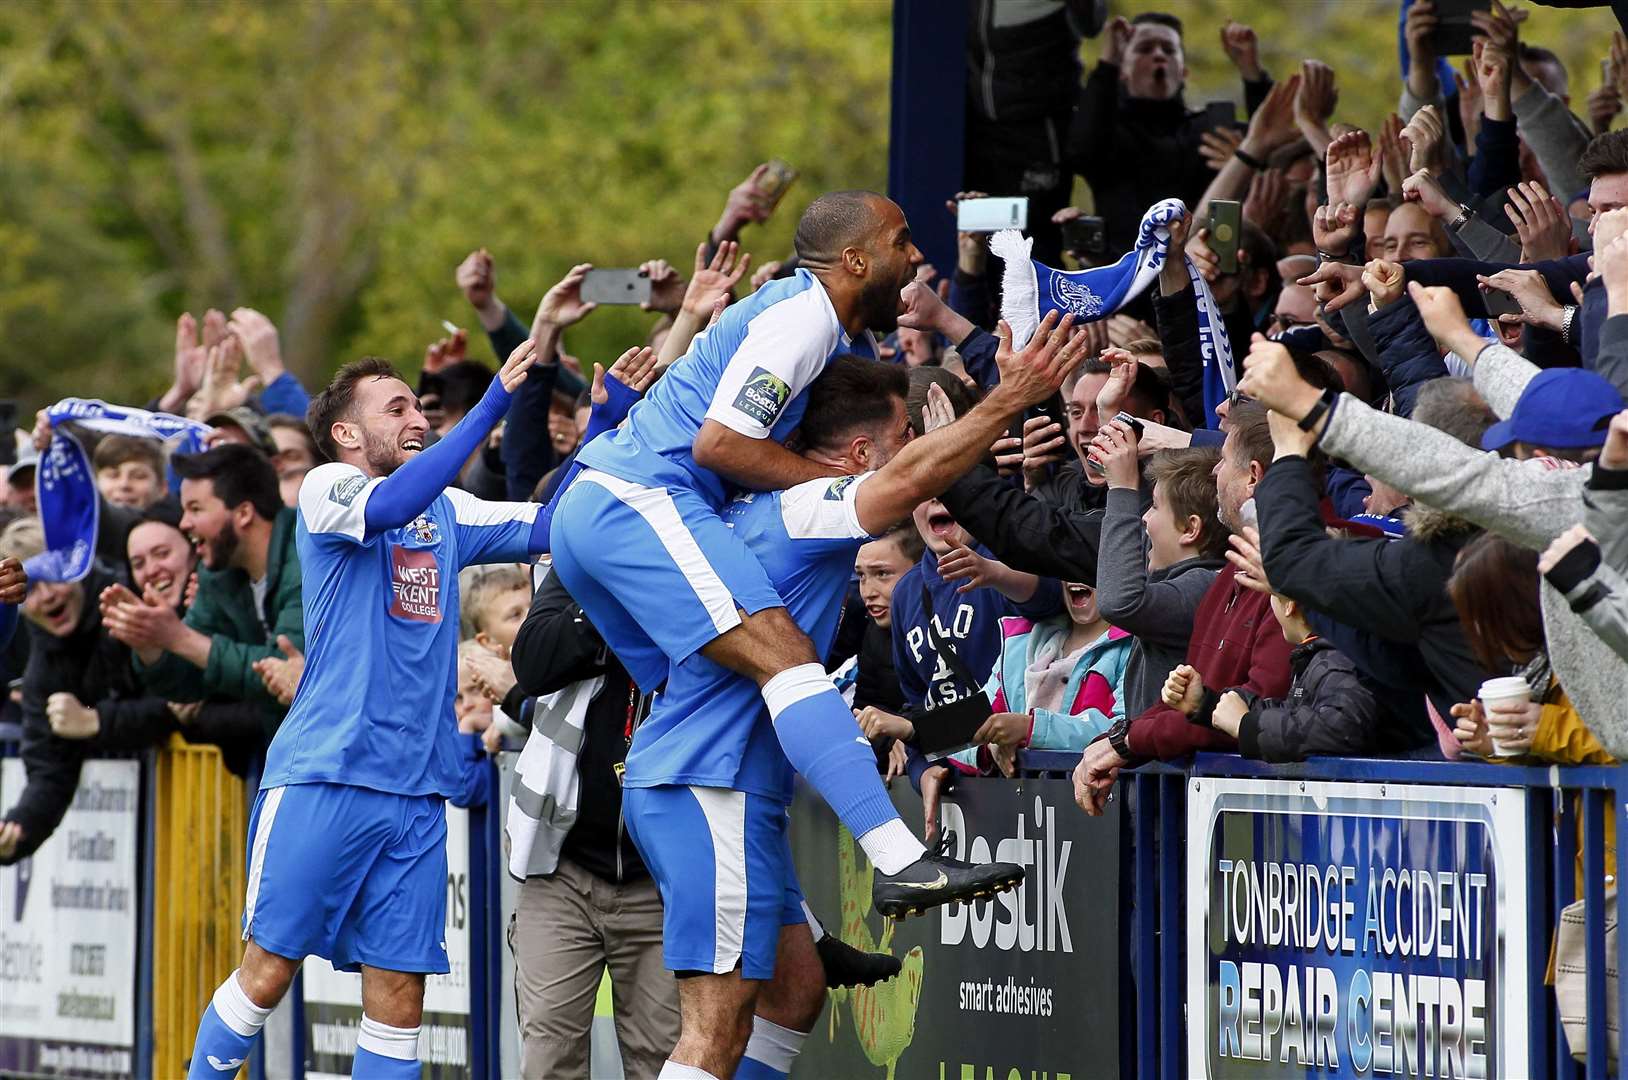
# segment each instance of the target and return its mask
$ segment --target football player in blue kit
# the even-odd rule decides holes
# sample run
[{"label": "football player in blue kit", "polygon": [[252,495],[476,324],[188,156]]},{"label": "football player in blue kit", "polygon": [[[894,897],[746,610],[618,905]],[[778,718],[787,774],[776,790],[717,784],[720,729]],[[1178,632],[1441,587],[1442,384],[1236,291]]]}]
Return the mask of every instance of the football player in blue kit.
[{"label": "football player in blue kit", "polygon": [[442,440],[424,449],[428,425],[414,393],[386,361],[370,357],[344,366],[309,408],[309,426],[329,461],[308,473],[299,492],[296,543],[304,578],[305,670],[292,705],[270,746],[252,816],[240,967],[218,988],[199,1025],[189,1072],[191,1080],[235,1074],[306,955],[321,955],[343,970],[361,970],[363,1006],[354,1077],[415,1077],[425,974],[449,971],[444,934],[446,887],[444,799],[460,790],[464,761],[453,713],[459,628],[458,572],[468,564],[523,561],[546,549],[546,526],[535,503],[486,502],[447,486],[508,410],[509,400],[535,359],[529,339],[510,355],[480,401]]},{"label": "football player in blue kit", "polygon": [[[663,896],[665,964],[679,974],[683,1035],[660,1076],[664,1078],[784,1078],[823,1006],[825,986],[792,863],[787,828],[793,773],[756,684],[697,653],[675,667],[647,722],[637,730],[625,764],[624,803],[630,831]],[[832,645],[859,547],[887,530],[967,472],[1026,407],[1049,397],[1084,358],[1086,340],[1051,314],[1027,350],[1014,355],[1003,323],[999,384],[963,418],[912,441],[906,407],[906,369],[854,356],[837,357],[811,385],[799,435],[805,457],[843,475],[809,480],[782,491],[744,495],[723,508],[722,521],[758,559],[794,621],[823,653]],[[989,893],[1015,886],[1024,874],[1020,865],[998,864],[1001,873],[986,887]],[[864,750],[863,769],[876,776],[868,744],[850,715],[843,739]],[[925,905],[903,895],[887,902],[883,913],[896,914]],[[937,403],[948,413],[948,401],[936,387]]]},{"label": "football player in blue kit", "polygon": [[878,904],[906,896],[919,907],[948,903],[987,891],[1005,871],[948,860],[926,849],[898,817],[875,770],[869,747],[855,742],[853,716],[820,663],[819,652],[793,619],[760,562],[720,517],[729,490],[776,491],[837,474],[836,466],[792,452],[782,444],[803,418],[809,385],[839,355],[854,352],[878,356],[874,333],[894,330],[922,258],[900,208],[875,192],[841,191],[818,197],[799,219],[794,242],[800,268],[727,309],[637,404],[623,427],[584,446],[577,459],[583,468],[558,500],[551,535],[555,571],[642,689],[652,692],[677,668],[697,654],[757,686],[786,756],[854,835],[876,870],[873,893]]}]

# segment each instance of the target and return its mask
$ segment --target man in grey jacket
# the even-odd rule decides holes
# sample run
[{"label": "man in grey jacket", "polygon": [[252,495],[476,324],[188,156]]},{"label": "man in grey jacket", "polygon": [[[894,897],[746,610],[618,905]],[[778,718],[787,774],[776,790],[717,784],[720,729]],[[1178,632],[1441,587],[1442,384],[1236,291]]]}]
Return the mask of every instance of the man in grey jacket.
[{"label": "man in grey jacket", "polygon": [[1628,548],[1628,410],[1612,419],[1607,441],[1583,491],[1583,522],[1568,529],[1547,548],[1538,565],[1549,584],[1566,596],[1572,610],[1620,656],[1628,659]]},{"label": "man in grey jacket", "polygon": [[[1472,331],[1452,290],[1412,284],[1408,288],[1429,330],[1441,346],[1474,359],[1474,385],[1495,413],[1509,420],[1488,432],[1488,448],[1515,447],[1514,459],[1475,451],[1442,432],[1372,409],[1348,395],[1322,395],[1299,378],[1285,349],[1268,342],[1255,343],[1240,390],[1275,410],[1320,432],[1321,448],[1429,505],[1461,516],[1522,545],[1541,550],[1583,515],[1582,491],[1592,469],[1574,467],[1604,441],[1606,420],[1624,407],[1621,394],[1606,382],[1622,385],[1620,364],[1628,363],[1628,335],[1619,347],[1602,333],[1599,374],[1573,369],[1542,372],[1504,345],[1487,344]],[[1541,595],[1545,634],[1555,672],[1582,717],[1612,754],[1628,753],[1628,720],[1620,711],[1621,688],[1628,683],[1628,662],[1611,651],[1550,585]]]}]

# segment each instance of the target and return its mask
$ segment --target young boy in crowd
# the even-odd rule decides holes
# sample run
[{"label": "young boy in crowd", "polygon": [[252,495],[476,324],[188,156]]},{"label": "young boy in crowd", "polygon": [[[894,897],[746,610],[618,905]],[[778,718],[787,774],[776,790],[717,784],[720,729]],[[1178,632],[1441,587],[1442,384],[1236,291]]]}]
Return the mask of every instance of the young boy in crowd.
[{"label": "young boy in crowd", "polygon": [[99,441],[93,455],[93,465],[98,491],[109,504],[142,512],[163,497],[166,464],[163,447],[153,440],[129,435],[109,434]]},{"label": "young boy in crowd", "polygon": [[1185,659],[1197,608],[1223,565],[1229,532],[1220,522],[1213,471],[1218,455],[1214,449],[1162,450],[1147,463],[1145,480],[1152,485],[1150,504],[1144,500],[1135,436],[1123,423],[1114,422],[1104,428],[1092,455],[1102,462],[1109,487],[1099,550],[1097,603],[1108,622],[1136,636],[1125,671],[1124,710],[1134,717],[1156,702],[1168,673]]},{"label": "young boy in crowd", "polygon": [[874,706],[894,712],[903,709],[904,699],[895,665],[891,632],[892,618],[891,602],[897,584],[921,559],[926,547],[914,526],[907,523],[862,546],[856,555],[855,566],[859,595],[868,619],[860,642],[853,704],[856,709]]},{"label": "young boy in crowd", "polygon": [[526,730],[517,722],[524,698],[510,662],[511,648],[533,600],[530,575],[523,565],[501,565],[489,568],[473,567],[465,570],[460,579],[464,641],[460,648],[460,698],[467,678],[473,691],[490,710],[490,719],[479,727],[487,750],[495,754],[504,735],[523,739]]},{"label": "young boy in crowd", "polygon": [[1219,696],[1204,687],[1196,671],[1184,663],[1171,672],[1162,693],[1164,703],[1187,714],[1196,723],[1206,724],[1238,739],[1241,755],[1273,762],[1296,762],[1315,755],[1362,756],[1375,750],[1375,729],[1378,718],[1376,701],[1359,680],[1353,662],[1313,632],[1297,601],[1272,593],[1269,606],[1290,646],[1291,684],[1286,699],[1263,699],[1250,689],[1229,690]]}]

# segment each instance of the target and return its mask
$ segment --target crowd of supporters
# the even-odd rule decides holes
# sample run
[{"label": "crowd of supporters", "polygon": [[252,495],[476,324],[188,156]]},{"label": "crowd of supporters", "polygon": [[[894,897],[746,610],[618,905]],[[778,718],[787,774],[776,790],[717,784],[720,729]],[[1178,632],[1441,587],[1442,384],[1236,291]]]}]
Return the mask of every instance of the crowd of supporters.
[{"label": "crowd of supporters", "polygon": [[[1143,213],[1161,197],[1187,203],[1154,286],[1086,327],[1094,358],[949,491],[861,550],[838,644],[828,659],[888,780],[918,788],[933,835],[938,801],[968,774],[1014,775],[1023,750],[1071,751],[1080,806],[1099,812],[1120,769],[1208,749],[1282,762],[1327,755],[1571,764],[1614,762],[1628,746],[1628,267],[1628,132],[1610,132],[1628,81],[1628,41],[1611,42],[1607,82],[1574,109],[1574,74],[1497,1],[1480,13],[1462,75],[1439,58],[1431,0],[1406,5],[1404,70],[1395,114],[1345,116],[1332,68],[1264,50],[1247,25],[1197,28],[1160,12],[1109,19],[1102,1],[1057,0],[984,28],[970,52],[965,187],[1029,198],[1035,258],[1063,267],[1110,264],[1133,245]],[[178,316],[172,386],[144,409],[188,417],[211,429],[198,453],[41,411],[0,491],[0,632],[28,784],[0,810],[0,864],[30,855],[68,808],[84,757],[187,740],[218,744],[233,772],[249,773],[298,689],[305,635],[294,509],[302,476],[325,458],[270,318],[246,308]],[[660,902],[621,821],[618,771],[645,700],[558,580],[520,566],[465,572],[457,724],[469,737],[469,801],[488,798],[487,755],[524,741],[544,717],[578,707],[580,798],[570,827],[527,881],[512,935],[525,1041],[543,1073],[578,1073],[600,969],[613,968],[623,1052],[631,1076],[658,1068],[677,1031],[676,995],[659,962]],[[499,360],[530,336],[541,359],[496,436],[469,458],[458,484],[481,498],[549,500],[582,438],[609,359],[568,353],[569,329],[592,315],[579,264],[541,298],[528,325],[499,294],[497,259],[482,247],[451,272],[491,350],[460,330],[426,348],[417,390],[433,434],[444,433],[479,400]],[[923,267],[883,359],[908,367],[914,424],[935,385],[965,412],[994,380],[1002,266],[982,233],[959,233],[955,267]],[[751,263],[742,234],[778,211],[762,166],[736,186],[686,274],[652,259],[643,382],[679,359],[721,306],[796,268],[795,255]],[[33,475],[68,437],[85,449],[100,500],[91,570],[74,581],[22,573],[48,552]],[[1184,98],[1187,47],[1216,34],[1241,77],[1246,119],[1228,125]],[[982,695],[993,709],[968,750],[930,761],[916,750],[917,725],[936,708]],[[1202,333],[1191,264],[1209,288],[1237,364],[1236,389],[1216,408],[1203,391],[1217,352]],[[1211,204],[1242,203],[1235,262],[1219,255]],[[1066,223],[1100,216],[1101,243],[1071,251]],[[586,956],[594,972],[564,987],[550,973]],[[1090,192],[1090,211],[1067,205],[1077,176]],[[955,229],[949,217],[911,223],[917,234]]]}]

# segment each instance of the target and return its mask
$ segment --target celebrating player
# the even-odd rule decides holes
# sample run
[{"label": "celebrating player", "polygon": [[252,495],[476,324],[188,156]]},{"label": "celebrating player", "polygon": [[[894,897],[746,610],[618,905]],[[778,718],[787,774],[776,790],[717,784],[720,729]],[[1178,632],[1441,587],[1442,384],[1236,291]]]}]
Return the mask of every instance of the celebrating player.
[{"label": "celebrating player", "polygon": [[547,547],[536,504],[485,502],[447,486],[501,418],[535,358],[529,339],[513,351],[477,406],[433,447],[423,449],[428,425],[414,393],[386,361],[371,357],[346,365],[309,407],[309,424],[329,462],[310,471],[300,487],[296,543],[305,581],[306,667],[294,700],[270,747],[250,826],[251,843],[243,922],[246,945],[240,967],[221,984],[201,1021],[188,1074],[192,1080],[235,1073],[306,955],[322,955],[342,970],[362,970],[363,1009],[354,1068],[355,1077],[415,1077],[425,974],[449,971],[443,936],[446,896],[444,799],[461,790],[463,769],[453,712],[459,620],[457,578],[467,564],[520,561]]},{"label": "celebrating player", "polygon": [[867,746],[854,741],[852,715],[758,561],[719,516],[728,486],[769,492],[837,474],[836,466],[794,453],[781,444],[803,417],[808,386],[838,355],[856,350],[878,356],[873,332],[894,330],[921,256],[900,208],[874,192],[848,191],[823,194],[802,215],[794,239],[800,267],[792,277],[770,283],[726,311],[633,409],[626,425],[586,446],[578,456],[584,468],[559,501],[551,536],[555,569],[641,688],[651,691],[694,654],[748,678],[759,688],[786,756],[846,824],[877,869],[876,892],[902,888],[924,905],[952,902],[988,889],[1002,873],[988,866],[969,872],[927,852],[892,808]]},{"label": "celebrating player", "polygon": [[[699,654],[678,664],[628,753],[624,797],[630,830],[663,895],[665,965],[679,974],[683,1033],[662,1076],[783,1078],[823,1007],[824,985],[786,835],[792,773],[756,686]],[[962,419],[911,442],[905,403],[908,382],[903,368],[849,356],[839,357],[811,385],[800,431],[806,457],[845,475],[808,481],[784,491],[746,496],[725,507],[722,517],[758,559],[796,622],[823,654],[833,641],[857,550],[964,475],[1023,408],[1049,397],[1084,357],[1085,335],[1070,336],[1072,316],[1059,326],[1053,312],[1024,352],[1014,355],[1003,323],[999,385]],[[897,914],[932,902],[905,888],[876,893],[883,914]],[[998,874],[984,884],[990,893],[1010,887],[1023,878],[1022,866],[996,863]],[[850,714],[843,742],[863,747],[864,769],[876,776],[868,745]],[[965,876],[974,868],[944,857],[940,865]],[[933,388],[945,412],[949,403]]]}]

